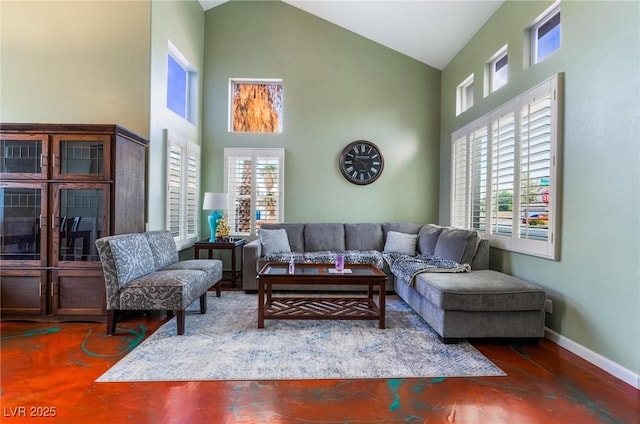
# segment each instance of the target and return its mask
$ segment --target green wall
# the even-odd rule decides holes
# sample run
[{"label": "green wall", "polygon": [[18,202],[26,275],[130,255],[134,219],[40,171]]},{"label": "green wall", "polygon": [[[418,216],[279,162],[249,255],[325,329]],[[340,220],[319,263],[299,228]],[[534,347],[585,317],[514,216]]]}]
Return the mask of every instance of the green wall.
[{"label": "green wall", "polygon": [[[126,2],[112,1],[1,2],[1,50],[0,122],[103,123],[117,123],[150,139],[147,190],[147,219],[150,229],[165,228],[165,144],[163,129],[168,128],[185,138],[201,143],[204,33],[204,13],[198,1],[158,1],[140,0]],[[168,45],[169,39],[194,67],[199,76],[196,91],[199,97],[195,124],[187,123],[166,108],[166,81]]]},{"label": "green wall", "polygon": [[[535,67],[523,69],[524,28],[551,3],[547,2],[506,2],[442,73],[288,5],[274,2],[230,2],[204,13],[196,1],[74,2],[0,2],[0,122],[117,123],[151,139],[147,210],[151,229],[164,227],[164,128],[169,128],[198,142],[202,133],[203,162],[202,191],[222,191],[222,156],[224,147],[282,147],[286,148],[285,217],[287,221],[361,221],[404,220],[449,223],[450,133],[559,71],[565,73],[565,128],[563,152],[561,260],[553,261],[492,249],[492,266],[542,285],[554,301],[554,311],[546,323],[552,330],[633,371],[640,374],[640,236],[639,147],[640,85],[639,6],[637,2],[562,2],[562,49]],[[277,135],[227,133],[229,77],[284,78],[285,132]],[[170,39],[199,71],[203,110],[194,125],[183,123],[165,109],[166,55]],[[477,83],[475,107],[455,117],[455,86],[473,71],[480,82],[485,61],[505,43],[509,43],[510,83],[485,99]],[[376,142],[386,156],[383,176],[370,186],[354,186],[343,179],[337,167],[339,151],[350,141],[362,138]]]},{"label": "green wall", "polygon": [[[281,2],[231,1],[206,12],[203,150],[203,191],[221,191],[223,187],[223,148],[228,147],[285,147],[285,222],[372,222],[398,220],[421,222],[435,222],[438,213],[439,169],[440,72],[423,64]],[[283,78],[284,130],[282,134],[233,134],[228,132],[228,83],[233,78]],[[338,168],[338,156],[343,147],[357,139],[371,140],[382,150],[385,160],[384,172],[377,181],[367,186],[357,186],[345,181]]]},{"label": "green wall", "polygon": [[142,136],[149,136],[149,40],[151,3],[147,1],[125,2],[94,1],[90,2],[67,1],[45,2],[0,2],[0,63],[1,67],[0,90],[0,122],[90,123],[120,124]]},{"label": "green wall", "polygon": [[[565,90],[560,260],[554,261],[492,249],[492,267],[537,283],[544,287],[553,301],[553,315],[547,315],[547,326],[563,336],[623,366],[637,375],[640,371],[640,207],[639,173],[640,59],[639,31],[640,7],[639,2],[561,2],[562,32],[561,49],[541,63],[529,68],[523,66],[524,29],[552,3],[507,1],[442,72],[442,117],[440,163],[441,171],[440,222],[449,223],[450,145],[452,132],[558,72],[565,72]],[[494,53],[508,42],[509,48],[509,84],[485,99],[482,92],[483,66]],[[457,118],[455,114],[455,88],[471,72],[475,73],[475,105]]]},{"label": "green wall", "polygon": [[[166,142],[163,130],[168,129],[182,138],[201,144],[203,67],[204,35],[204,13],[198,1],[177,1],[153,1],[151,9],[151,56],[150,79],[151,88],[150,99],[150,135],[148,181],[147,179],[148,219],[149,229],[164,229],[166,222],[165,206],[166,202]],[[195,91],[198,105],[194,123],[186,121],[167,108],[167,58],[170,41],[193,67],[193,71],[197,74]]]}]

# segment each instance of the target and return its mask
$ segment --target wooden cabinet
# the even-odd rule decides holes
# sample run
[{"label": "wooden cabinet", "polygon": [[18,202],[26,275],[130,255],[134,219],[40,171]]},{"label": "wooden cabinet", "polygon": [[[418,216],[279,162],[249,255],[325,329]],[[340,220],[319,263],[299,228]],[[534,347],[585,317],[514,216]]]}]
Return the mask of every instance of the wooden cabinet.
[{"label": "wooden cabinet", "polygon": [[3,319],[72,320],[103,320],[105,315],[105,288],[101,265],[95,247],[95,240],[106,235],[145,231],[145,185],[147,140],[117,125],[11,124],[0,124],[0,313]]}]

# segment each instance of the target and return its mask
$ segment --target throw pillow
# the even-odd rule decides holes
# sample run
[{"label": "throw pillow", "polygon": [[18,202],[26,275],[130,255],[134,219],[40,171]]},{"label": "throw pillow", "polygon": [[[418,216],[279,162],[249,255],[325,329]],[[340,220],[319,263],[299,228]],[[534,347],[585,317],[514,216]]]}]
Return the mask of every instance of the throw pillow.
[{"label": "throw pillow", "polygon": [[161,269],[174,263],[178,262],[179,259],[172,233],[168,231],[158,231],[152,231],[143,233],[147,238],[151,250],[154,258],[156,269]]},{"label": "throw pillow", "polygon": [[124,237],[119,237],[109,240],[109,244],[114,260],[119,285],[121,286],[137,278],[151,273],[155,271],[155,264],[151,249],[144,235],[142,234],[131,234]]},{"label": "throw pillow", "polygon": [[287,253],[291,252],[286,230],[284,229],[276,229],[272,230],[264,229],[260,229],[259,233],[262,249],[262,254],[263,256],[270,253]]},{"label": "throw pillow", "polygon": [[475,255],[479,240],[477,231],[471,230],[447,228],[443,229],[437,241],[434,251],[434,255],[438,257],[455,261],[462,264],[466,263],[470,264]]},{"label": "throw pillow", "polygon": [[418,236],[417,234],[409,234],[392,231],[387,231],[387,237],[384,248],[384,253],[397,253],[412,256],[416,256],[416,243]]},{"label": "throw pillow", "polygon": [[425,224],[421,229],[418,235],[418,252],[427,255],[432,256],[434,255],[435,247],[441,232],[442,232],[442,227],[436,226],[437,225]]}]

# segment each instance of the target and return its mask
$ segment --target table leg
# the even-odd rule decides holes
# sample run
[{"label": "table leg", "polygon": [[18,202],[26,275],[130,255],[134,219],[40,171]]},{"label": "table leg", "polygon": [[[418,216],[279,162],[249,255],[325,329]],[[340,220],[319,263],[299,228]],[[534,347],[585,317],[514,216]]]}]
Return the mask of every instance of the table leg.
[{"label": "table leg", "polygon": [[240,279],[240,288],[242,288],[243,282],[242,283],[243,267],[243,246],[240,246],[240,271],[238,276]]},{"label": "table leg", "polygon": [[385,326],[385,306],[386,302],[385,300],[386,282],[386,278],[381,281],[379,292],[379,328],[384,330]]},{"label": "table leg", "polygon": [[258,279],[258,288],[259,286],[258,295],[258,328],[264,328],[264,310],[265,306],[264,299],[264,283]]},{"label": "table leg", "polygon": [[230,272],[232,288],[236,286],[236,252],[237,248],[233,247],[231,250],[231,272]]}]

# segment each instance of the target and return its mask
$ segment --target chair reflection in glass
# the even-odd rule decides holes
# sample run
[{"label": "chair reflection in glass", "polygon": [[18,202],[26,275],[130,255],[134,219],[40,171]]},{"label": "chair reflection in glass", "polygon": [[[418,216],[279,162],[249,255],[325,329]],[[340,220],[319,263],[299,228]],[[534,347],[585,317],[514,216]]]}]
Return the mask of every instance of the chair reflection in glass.
[{"label": "chair reflection in glass", "polygon": [[[82,251],[81,260],[86,261],[89,254],[90,246],[90,241],[91,231],[79,231],[79,225],[81,220],[81,216],[70,218],[66,216],[61,218],[60,229],[60,260],[76,260],[75,249],[75,243],[78,238],[82,239]],[[62,242],[64,238],[65,243]]]}]

